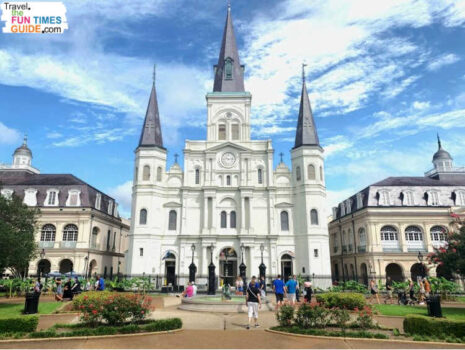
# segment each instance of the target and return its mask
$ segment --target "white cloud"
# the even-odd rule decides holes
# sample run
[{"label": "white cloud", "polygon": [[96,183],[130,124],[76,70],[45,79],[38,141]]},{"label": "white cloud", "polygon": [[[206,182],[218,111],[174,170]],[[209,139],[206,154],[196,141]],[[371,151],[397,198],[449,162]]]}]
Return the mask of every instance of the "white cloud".
[{"label": "white cloud", "polygon": [[21,135],[19,131],[15,129],[7,127],[6,125],[1,122],[0,123],[0,144],[14,144],[19,143],[21,139]]},{"label": "white cloud", "polygon": [[323,146],[325,151],[325,156],[326,158],[337,155],[338,154],[343,151],[345,151],[353,146],[353,142],[347,139],[347,137],[343,135],[338,135],[333,137],[332,137],[325,140],[325,145]]},{"label": "white cloud", "polygon": [[412,106],[413,106],[414,109],[421,110],[428,109],[430,106],[430,102],[428,101],[414,101]]},{"label": "white cloud", "polygon": [[62,137],[63,135],[61,133],[57,132],[50,132],[46,134],[46,137],[49,139],[57,139]]},{"label": "white cloud", "polygon": [[455,63],[461,59],[456,55],[451,53],[447,54],[444,54],[438,57],[432,61],[428,64],[427,69],[431,71],[436,71],[443,67],[444,66],[449,65]]},{"label": "white cloud", "polygon": [[132,191],[132,181],[126,181],[126,182],[115,187],[109,189],[108,192],[110,196],[114,197],[119,204],[119,211],[121,216],[128,218],[131,216]]}]

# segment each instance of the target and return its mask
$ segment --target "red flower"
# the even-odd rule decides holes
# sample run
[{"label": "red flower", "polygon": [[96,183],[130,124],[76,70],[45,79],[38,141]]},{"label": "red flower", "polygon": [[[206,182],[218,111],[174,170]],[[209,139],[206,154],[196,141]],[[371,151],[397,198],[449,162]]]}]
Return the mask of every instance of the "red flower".
[{"label": "red flower", "polygon": [[95,310],[92,310],[92,312],[95,316],[97,314],[97,310],[93,309]]},{"label": "red flower", "polygon": [[141,313],[142,314],[146,313],[142,310]]},{"label": "red flower", "polygon": [[454,247],[452,250],[453,253],[456,253],[456,249]]}]

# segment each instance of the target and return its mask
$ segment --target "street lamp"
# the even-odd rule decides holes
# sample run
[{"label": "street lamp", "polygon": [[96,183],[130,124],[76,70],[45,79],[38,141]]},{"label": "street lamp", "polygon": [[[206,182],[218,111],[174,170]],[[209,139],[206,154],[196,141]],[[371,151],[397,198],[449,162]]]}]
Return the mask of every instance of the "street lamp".
[{"label": "street lamp", "polygon": [[89,256],[86,255],[84,258],[85,262],[85,277],[87,280],[88,276],[88,262]]},{"label": "street lamp", "polygon": [[262,276],[266,281],[266,267],[263,261],[263,253],[265,248],[263,243],[262,245],[261,243],[260,247],[261,255],[261,263],[259,267],[259,272],[260,278],[260,280]]},{"label": "street lamp", "polygon": [[209,266],[208,267],[209,276],[208,279],[209,282],[208,287],[208,294],[210,295],[214,295],[216,291],[216,287],[217,283],[216,284],[215,268],[216,268],[214,264],[213,263],[213,251],[214,247],[213,243],[211,243],[210,248],[211,261]]},{"label": "street lamp", "polygon": [[44,248],[43,248],[40,253],[40,259],[38,263],[38,268],[37,273],[39,281],[40,281],[42,273],[43,273],[42,261],[44,258],[46,254]]},{"label": "street lamp", "polygon": [[[247,286],[246,277],[246,268],[247,268],[244,262],[244,257],[243,259],[244,254],[245,246],[242,242],[240,246],[241,252],[241,263],[239,267],[239,269],[240,277],[242,278],[244,286]],[[244,288],[244,293],[245,295],[246,288]]]},{"label": "street lamp", "polygon": [[191,282],[195,281],[196,266],[194,263],[194,258],[195,248],[196,250],[195,244],[192,244],[191,246],[192,258],[191,263],[189,267],[189,282]]},{"label": "street lamp", "polygon": [[263,244],[260,245],[261,257],[261,262],[263,265],[263,253],[265,248]]}]

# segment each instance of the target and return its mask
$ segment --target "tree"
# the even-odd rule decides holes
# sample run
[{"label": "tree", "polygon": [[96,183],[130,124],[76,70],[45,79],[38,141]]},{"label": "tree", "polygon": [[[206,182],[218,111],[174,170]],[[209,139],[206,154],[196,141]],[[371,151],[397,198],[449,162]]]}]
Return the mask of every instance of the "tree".
[{"label": "tree", "polygon": [[35,241],[34,234],[36,227],[37,218],[40,212],[37,208],[30,208],[22,203],[21,199],[14,195],[9,199],[0,195],[0,272],[6,269],[10,269],[14,275],[18,277],[24,274],[27,270],[29,262],[37,256],[37,245]]},{"label": "tree", "polygon": [[465,276],[465,222],[460,219],[459,215],[452,213],[451,216],[454,220],[454,226],[456,227],[456,231],[449,234],[445,247],[435,248],[434,253],[429,253],[428,258],[429,262],[441,266],[442,271],[446,274],[454,275]]}]

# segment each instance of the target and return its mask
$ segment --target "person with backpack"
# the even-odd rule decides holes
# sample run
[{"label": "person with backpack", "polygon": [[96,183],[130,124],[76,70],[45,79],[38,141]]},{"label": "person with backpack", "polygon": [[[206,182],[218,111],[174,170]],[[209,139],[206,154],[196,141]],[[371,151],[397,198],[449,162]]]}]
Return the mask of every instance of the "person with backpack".
[{"label": "person with backpack", "polygon": [[252,318],[255,322],[255,328],[259,327],[258,320],[258,311],[261,306],[261,296],[260,290],[256,284],[256,277],[252,275],[252,279],[250,283],[247,288],[246,295],[246,304],[248,308],[248,323],[246,327],[248,329],[250,329]]}]

